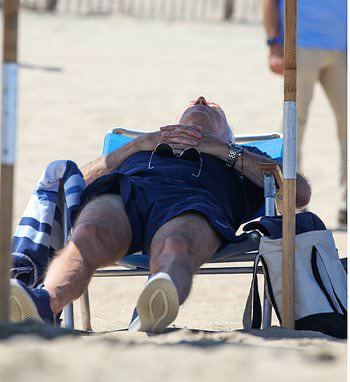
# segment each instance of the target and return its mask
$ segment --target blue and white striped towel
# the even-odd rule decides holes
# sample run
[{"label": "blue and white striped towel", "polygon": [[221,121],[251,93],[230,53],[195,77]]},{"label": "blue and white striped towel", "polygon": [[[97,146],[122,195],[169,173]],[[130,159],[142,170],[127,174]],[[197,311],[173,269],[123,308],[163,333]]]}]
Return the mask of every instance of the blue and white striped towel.
[{"label": "blue and white striped towel", "polygon": [[74,218],[80,207],[80,194],[85,187],[85,183],[82,174],[76,164],[72,161],[58,160],[49,164],[42,174],[33,193],[15,232],[12,243],[12,264],[11,271],[12,277],[19,278],[29,286],[33,287],[41,282],[49,262],[53,255],[54,251],[62,247],[62,211],[59,210],[58,201],[58,192],[61,181],[64,192],[64,197],[67,208],[68,216],[68,228],[71,228]]}]

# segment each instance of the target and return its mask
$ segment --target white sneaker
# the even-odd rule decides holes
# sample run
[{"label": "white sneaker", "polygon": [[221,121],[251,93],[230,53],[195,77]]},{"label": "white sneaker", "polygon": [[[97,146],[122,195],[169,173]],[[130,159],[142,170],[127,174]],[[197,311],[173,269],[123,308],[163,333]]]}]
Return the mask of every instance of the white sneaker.
[{"label": "white sneaker", "polygon": [[179,307],[179,300],[176,288],[173,282],[168,274],[160,272],[153,275],[147,282],[141,294],[138,299],[137,306],[137,311],[138,315],[129,326],[129,331],[136,331],[158,333],[162,333],[169,324],[174,321],[178,313]]}]

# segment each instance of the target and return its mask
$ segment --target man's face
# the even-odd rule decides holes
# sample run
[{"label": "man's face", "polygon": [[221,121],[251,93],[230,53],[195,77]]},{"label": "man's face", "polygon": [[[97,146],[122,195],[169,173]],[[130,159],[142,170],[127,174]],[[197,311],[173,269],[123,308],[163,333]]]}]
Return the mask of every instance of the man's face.
[{"label": "man's face", "polygon": [[227,141],[231,138],[229,133],[230,129],[227,122],[225,114],[219,105],[206,101],[204,97],[200,96],[197,100],[192,102],[183,110],[178,119],[179,124],[186,125],[197,125],[201,126],[203,132],[211,135],[222,141]]}]

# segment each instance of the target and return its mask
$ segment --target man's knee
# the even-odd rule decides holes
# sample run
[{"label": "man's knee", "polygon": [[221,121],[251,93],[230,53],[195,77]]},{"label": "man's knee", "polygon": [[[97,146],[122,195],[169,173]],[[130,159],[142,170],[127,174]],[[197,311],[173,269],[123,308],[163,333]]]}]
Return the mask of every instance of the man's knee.
[{"label": "man's knee", "polygon": [[73,232],[71,240],[77,247],[89,265],[96,268],[110,263],[116,260],[126,253],[128,249],[128,238],[119,241],[118,238],[112,235],[102,227],[94,223],[84,223],[76,226]]},{"label": "man's knee", "polygon": [[81,223],[83,224],[78,224],[73,230],[72,237],[72,241],[83,242],[87,243],[92,241],[103,240],[103,235],[102,230],[97,224],[91,223]]},{"label": "man's knee", "polygon": [[173,234],[173,235],[166,237],[164,242],[163,251],[161,252],[168,252],[176,255],[183,256],[188,256],[190,251],[190,241],[188,237],[187,237],[183,234]]},{"label": "man's knee", "polygon": [[186,271],[187,274],[192,274],[192,259],[190,247],[190,242],[188,238],[184,235],[180,234],[174,234],[165,238],[162,246],[160,251],[158,251],[151,253],[151,270],[158,270],[165,267],[166,268],[169,266],[175,266],[182,269],[182,271]]},{"label": "man's knee", "polygon": [[72,241],[80,244],[83,248],[87,248],[83,243],[88,243],[92,251],[97,244],[102,256],[111,255],[112,261],[125,255],[130,245],[132,235],[130,222],[125,211],[123,203],[119,195],[106,194],[98,197],[87,204],[83,209],[77,219],[73,232]]}]

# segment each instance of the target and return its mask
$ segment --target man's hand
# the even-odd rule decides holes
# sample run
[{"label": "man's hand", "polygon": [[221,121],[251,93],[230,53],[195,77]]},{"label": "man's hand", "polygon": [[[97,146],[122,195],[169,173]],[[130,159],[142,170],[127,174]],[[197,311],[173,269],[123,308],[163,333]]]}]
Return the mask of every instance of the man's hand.
[{"label": "man's hand", "polygon": [[283,46],[279,44],[276,44],[270,47],[269,56],[269,66],[271,71],[276,74],[283,75],[284,73],[284,51]]},{"label": "man's hand", "polygon": [[181,151],[189,147],[198,147],[202,139],[201,127],[196,125],[181,125],[177,124],[175,125],[171,125],[165,126],[160,128],[160,137],[161,142],[167,143],[176,151]]},{"label": "man's hand", "polygon": [[225,160],[227,153],[227,143],[220,140],[209,134],[205,134],[201,132],[201,127],[196,125],[190,125],[186,126],[182,125],[170,125],[161,128],[161,141],[170,145],[177,153],[189,147],[193,147],[198,148],[201,152],[213,155]]}]

